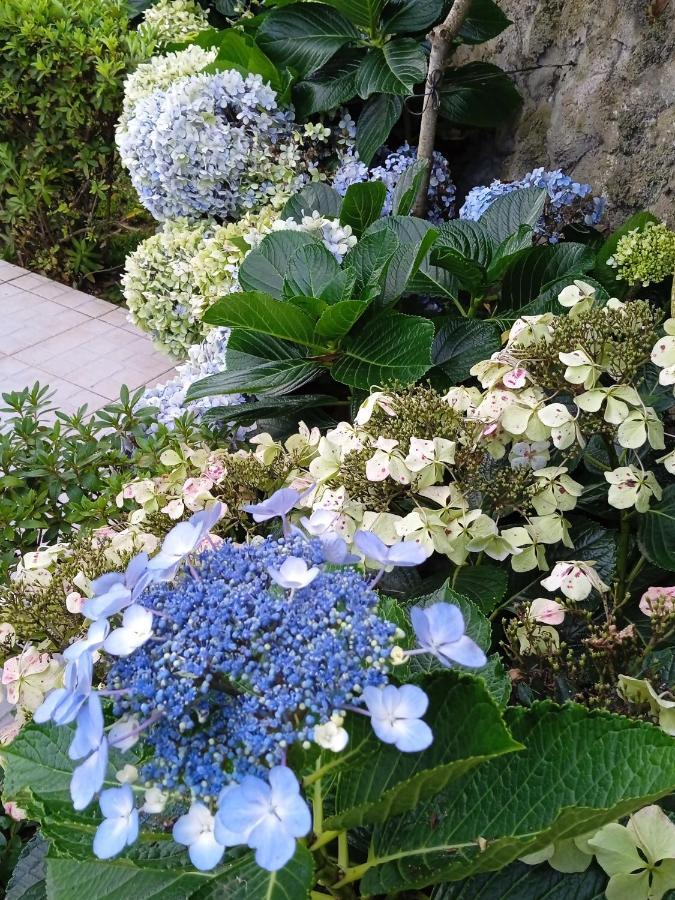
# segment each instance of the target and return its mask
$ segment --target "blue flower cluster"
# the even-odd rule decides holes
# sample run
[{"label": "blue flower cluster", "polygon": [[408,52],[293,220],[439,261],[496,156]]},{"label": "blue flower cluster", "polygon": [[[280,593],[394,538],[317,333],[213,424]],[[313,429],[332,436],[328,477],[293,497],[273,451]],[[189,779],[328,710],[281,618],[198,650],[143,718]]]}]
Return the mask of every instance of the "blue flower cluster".
[{"label": "blue flower cluster", "polygon": [[155,585],[145,592],[141,602],[156,615],[153,638],[127,658],[118,660],[108,673],[108,689],[129,691],[115,704],[116,715],[161,716],[146,738],[154,753],[142,772],[143,779],[173,791],[186,792],[212,803],[226,784],[248,774],[260,775],[281,761],[289,744],[312,739],[314,727],[327,722],[335,712],[355,701],[365,686],[384,684],[395,626],[376,616],[377,596],[355,569],[319,570],[308,586],[294,590],[292,602],[271,576],[290,558],[318,567],[325,560],[321,543],[297,536],[288,540],[268,538],[258,544],[238,546],[226,541],[218,550],[201,553],[191,572],[187,571],[172,585]]},{"label": "blue flower cluster", "polygon": [[[204,871],[218,865],[227,847],[245,844],[253,850],[259,866],[274,871],[285,865],[311,827],[311,816],[296,776],[285,763],[289,746],[300,741],[340,753],[350,738],[342,723],[347,712],[368,716],[377,738],[403,752],[421,752],[434,741],[430,727],[421,719],[428,709],[428,696],[417,685],[390,685],[387,672],[394,656],[432,655],[444,665],[483,666],[485,653],[467,635],[460,609],[444,602],[413,610],[412,624],[420,646],[407,652],[392,646],[399,633],[395,625],[378,617],[375,584],[387,568],[420,565],[427,553],[413,541],[387,546],[373,533],[358,532],[356,544],[363,555],[381,566],[372,583],[359,573],[343,539],[326,528],[311,538],[289,524],[288,514],[302,496],[288,487],[247,508],[259,524],[281,518],[284,538],[269,537],[245,545],[216,541],[210,531],[225,511],[219,502],[174,526],[152,560],[144,552],[133,559],[124,573],[108,573],[95,580],[82,612],[91,620],[87,635],[66,648],[64,686],[49,693],[34,715],[35,721],[77,725],[68,754],[77,763],[69,786],[75,810],[85,809],[98,793],[103,819],[94,837],[94,853],[103,859],[115,856],[139,837],[139,814],[129,785],[102,791],[110,747],[124,752],[145,739],[141,777],[164,800],[146,798],[143,812],[161,812],[168,797],[190,800],[190,808],[174,822],[173,839],[187,846],[192,863]],[[93,690],[94,661],[102,651],[117,659],[109,669],[104,689]],[[117,720],[109,729],[105,725],[101,697],[111,697]]]},{"label": "blue flower cluster", "polygon": [[[344,155],[340,166],[334,175],[332,185],[337,192],[343,197],[350,185],[370,181],[382,181],[388,189],[382,215],[391,214],[394,190],[399,178],[416,160],[416,148],[411,147],[407,142],[391,153],[384,149],[382,159],[376,166],[369,168],[360,160],[356,151],[351,150]],[[455,197],[455,187],[452,181],[448,162],[443,155],[434,151],[428,194],[428,209],[427,216],[431,221],[439,223],[445,221],[453,216]]]},{"label": "blue flower cluster", "polygon": [[554,243],[560,241],[562,228],[569,224],[584,224],[588,226],[596,226],[602,220],[606,199],[592,195],[592,186],[574,181],[560,170],[547,171],[541,166],[528,173],[519,180],[510,182],[495,180],[488,186],[476,186],[469,192],[458,214],[461,219],[477,221],[497,198],[516,190],[531,187],[545,188],[548,194],[549,200],[542,216],[535,228],[535,232],[548,238],[549,242]]},{"label": "blue flower cluster", "polygon": [[166,89],[157,89],[139,100],[129,118],[117,132],[120,154],[143,204],[157,220],[205,215],[227,217],[264,204],[276,190],[278,160],[285,142],[290,139],[294,122],[293,113],[277,108],[275,92],[257,75],[241,76],[235,69],[211,74],[202,73],[178,79]]}]

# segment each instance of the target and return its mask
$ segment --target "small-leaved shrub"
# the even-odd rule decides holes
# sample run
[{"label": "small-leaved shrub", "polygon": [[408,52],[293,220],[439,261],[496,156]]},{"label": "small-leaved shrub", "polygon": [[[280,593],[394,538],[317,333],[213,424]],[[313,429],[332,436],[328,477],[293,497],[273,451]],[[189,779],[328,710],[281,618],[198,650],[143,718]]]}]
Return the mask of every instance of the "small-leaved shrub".
[{"label": "small-leaved shrub", "polygon": [[123,226],[129,209],[137,205],[117,160],[114,142],[114,126],[121,110],[124,72],[145,53],[145,40],[129,31],[125,0],[3,0],[0,10],[0,253],[31,269],[75,279],[106,267],[105,238]]}]

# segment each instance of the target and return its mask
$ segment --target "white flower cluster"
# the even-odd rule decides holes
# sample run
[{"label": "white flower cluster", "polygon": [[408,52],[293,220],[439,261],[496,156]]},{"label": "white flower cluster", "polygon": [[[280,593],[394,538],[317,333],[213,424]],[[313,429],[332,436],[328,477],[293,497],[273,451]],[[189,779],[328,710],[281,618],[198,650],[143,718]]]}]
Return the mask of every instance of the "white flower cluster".
[{"label": "white flower cluster", "polygon": [[281,178],[280,172],[288,169],[287,160],[278,161],[291,142],[294,122],[292,112],[278,109],[275,92],[257,75],[242,76],[235,69],[211,74],[200,74],[178,79],[166,89],[157,89],[137,102],[129,118],[118,127],[117,138],[120,155],[143,205],[160,221],[184,216],[193,218],[207,216],[231,217],[273,201],[283,188],[292,192],[302,185],[303,177],[292,169],[290,178]]},{"label": "white flower cluster", "polygon": [[345,254],[358,242],[349,225],[341,225],[339,220],[327,218],[314,211],[311,215],[303,216],[300,223],[296,222],[294,218],[280,219],[274,222],[272,230],[277,231],[288,230],[303,231],[313,235],[322,241],[324,245],[335,257],[337,261],[341,262]]},{"label": "white flower cluster", "polygon": [[209,25],[206,13],[194,0],[160,0],[144,12],[143,20],[138,29],[141,34],[150,39],[159,47],[175,42],[185,41],[194,37],[201,31],[208,29]]},{"label": "white flower cluster", "polygon": [[176,80],[198,74],[217,58],[217,48],[204,49],[196,45],[190,45],[186,49],[161,56],[154,56],[148,62],[142,63],[126,78],[124,86],[123,112],[117,129],[120,135],[124,132],[136,106],[141,100],[148,97],[158,90],[167,90]]},{"label": "white flower cluster", "polygon": [[172,429],[175,421],[189,411],[199,421],[204,413],[213,407],[240,404],[243,398],[239,395],[230,395],[214,396],[194,401],[185,406],[185,396],[190,386],[197,381],[223,370],[223,361],[230,331],[226,328],[213,328],[202,342],[189,349],[187,361],[177,367],[175,377],[160,385],[146,389],[138,407],[152,407],[157,409],[157,422]]}]

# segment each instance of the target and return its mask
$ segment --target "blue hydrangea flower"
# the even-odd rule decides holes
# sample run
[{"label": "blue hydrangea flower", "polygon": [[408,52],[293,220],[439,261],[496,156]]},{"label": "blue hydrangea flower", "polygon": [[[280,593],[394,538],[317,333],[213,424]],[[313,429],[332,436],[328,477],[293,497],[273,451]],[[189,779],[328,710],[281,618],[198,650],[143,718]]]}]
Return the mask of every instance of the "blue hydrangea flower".
[{"label": "blue hydrangea flower", "polygon": [[225,218],[264,204],[276,189],[273,176],[285,141],[290,139],[294,120],[293,113],[277,108],[275,92],[257,75],[242,76],[235,69],[211,74],[202,73],[178,79],[166,89],[157,89],[139,100],[129,118],[116,133],[120,154],[143,205],[160,221],[180,217],[219,216]]},{"label": "blue hydrangea flower", "polygon": [[[350,185],[370,181],[382,181],[388,189],[382,214],[387,216],[392,210],[394,189],[401,175],[415,162],[417,150],[406,143],[391,153],[385,148],[381,155],[381,162],[370,169],[360,160],[356,151],[351,149],[343,156],[341,163],[333,178],[332,186],[343,197]],[[435,150],[433,157],[428,194],[428,205],[427,218],[433,222],[440,223],[452,217],[454,211],[455,187],[452,181],[448,162],[443,155]]]},{"label": "blue hydrangea flower", "polygon": [[93,847],[95,855],[100,859],[108,859],[120,853],[125,846],[133,844],[137,838],[139,829],[139,816],[134,804],[133,791],[128,784],[118,788],[108,789],[102,792],[100,798],[100,807],[105,819],[99,826],[95,835]]},{"label": "blue hydrangea flower", "polygon": [[476,186],[469,192],[459,212],[460,219],[477,221],[497,198],[516,190],[531,187],[545,188],[549,199],[544,213],[535,227],[535,233],[546,237],[552,244],[558,242],[562,235],[562,228],[568,224],[584,224],[588,226],[596,226],[601,221],[605,207],[606,199],[592,195],[592,185],[576,182],[560,170],[548,171],[541,167],[534,169],[518,180],[510,182],[495,180],[488,186]]},{"label": "blue hydrangea flower", "polygon": [[[328,722],[333,714],[359,701],[363,687],[385,684],[395,626],[377,617],[377,596],[355,568],[325,569],[321,541],[295,536],[288,539],[268,538],[253,545],[237,546],[228,541],[194,559],[194,568],[181,570],[174,582],[151,585],[137,602],[154,612],[153,637],[127,657],[116,661],[108,672],[108,690],[126,692],[115,699],[115,715],[136,715],[141,723],[152,714],[158,718],[145,732],[150,758],[140,773],[145,781],[212,804],[225,786],[247,775],[263,777],[271,766],[281,763],[289,744],[311,740],[315,726]],[[308,570],[319,569],[308,585],[294,588],[292,601],[269,573],[281,571],[287,559],[301,559]]]}]

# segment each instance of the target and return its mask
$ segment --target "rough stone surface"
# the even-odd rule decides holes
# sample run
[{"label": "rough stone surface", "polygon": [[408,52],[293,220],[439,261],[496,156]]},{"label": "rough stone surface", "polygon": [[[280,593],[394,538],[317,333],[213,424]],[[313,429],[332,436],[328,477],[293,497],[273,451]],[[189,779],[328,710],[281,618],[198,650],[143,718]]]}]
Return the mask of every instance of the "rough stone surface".
[{"label": "rough stone surface", "polygon": [[493,178],[516,179],[534,167],[561,168],[608,197],[610,224],[615,225],[639,208],[648,208],[672,222],[675,183],[675,0],[498,0],[501,7],[514,24],[499,37],[479,48],[461,48],[454,60],[485,59],[512,73],[525,101],[519,118],[495,135],[477,135],[452,150],[461,173],[460,190],[488,182]]}]

